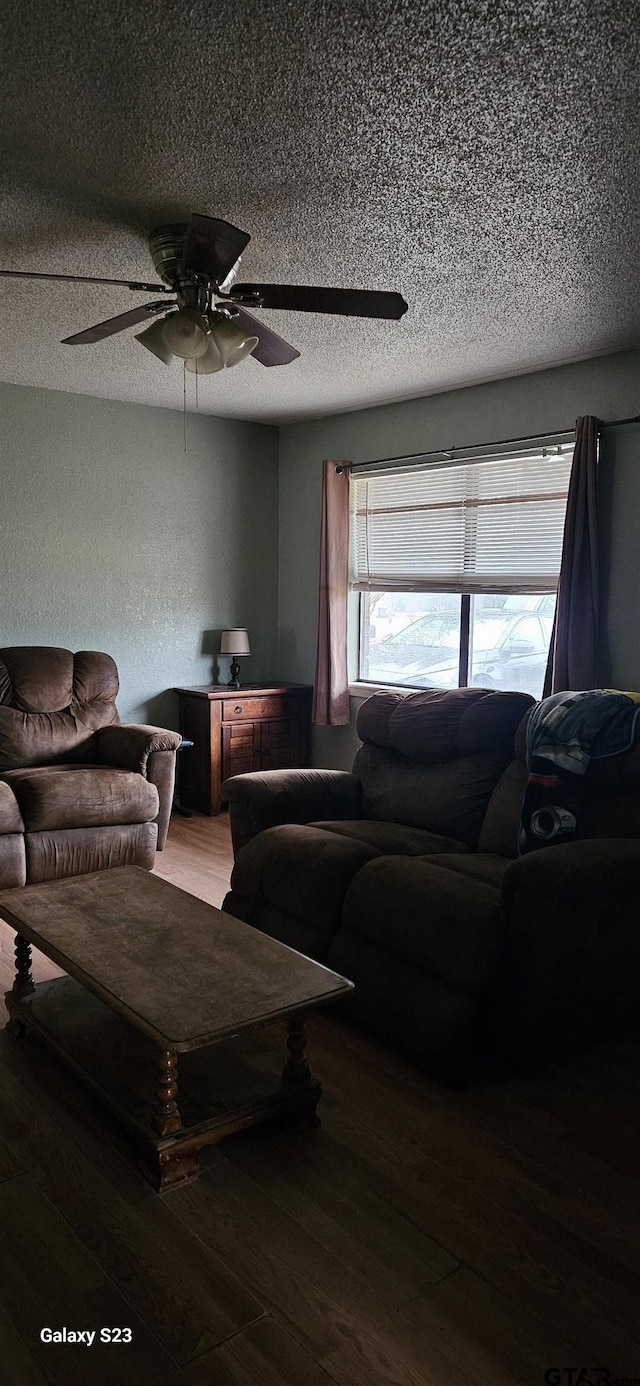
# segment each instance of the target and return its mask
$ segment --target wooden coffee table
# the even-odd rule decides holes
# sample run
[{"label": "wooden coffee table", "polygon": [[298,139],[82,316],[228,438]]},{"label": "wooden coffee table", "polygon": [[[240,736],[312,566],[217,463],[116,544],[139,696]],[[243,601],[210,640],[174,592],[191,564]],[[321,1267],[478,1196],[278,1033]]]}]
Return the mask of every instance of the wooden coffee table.
[{"label": "wooden coffee table", "polygon": [[[293,1126],[315,1125],[320,1088],[305,1059],[305,1013],[309,1008],[335,1000],[352,990],[351,982],[236,919],[138,867],[124,867],[0,893],[0,916],[17,930],[14,989],[6,994],[10,1030],[18,1036],[32,1029],[112,1110],[133,1138],[149,1178],[160,1191],[196,1176],[200,1150],[230,1133],[277,1115]],[[289,1056],[282,1072],[274,1069],[274,1048],[255,1032],[279,1017],[287,1020]],[[31,975],[31,944],[36,946],[70,975],[34,985]]]}]

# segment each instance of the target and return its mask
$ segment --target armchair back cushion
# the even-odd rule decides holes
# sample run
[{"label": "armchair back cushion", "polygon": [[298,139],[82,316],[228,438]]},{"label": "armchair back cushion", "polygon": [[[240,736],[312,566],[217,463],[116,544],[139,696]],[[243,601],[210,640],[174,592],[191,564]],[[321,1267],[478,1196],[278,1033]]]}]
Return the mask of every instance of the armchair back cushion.
[{"label": "armchair back cushion", "polygon": [[62,648],[28,647],[0,648],[0,772],[20,768],[69,761],[91,761],[96,755],[96,730],[120,722],[115,703],[119,685],[115,661],[105,653],[89,651],[72,652]]}]

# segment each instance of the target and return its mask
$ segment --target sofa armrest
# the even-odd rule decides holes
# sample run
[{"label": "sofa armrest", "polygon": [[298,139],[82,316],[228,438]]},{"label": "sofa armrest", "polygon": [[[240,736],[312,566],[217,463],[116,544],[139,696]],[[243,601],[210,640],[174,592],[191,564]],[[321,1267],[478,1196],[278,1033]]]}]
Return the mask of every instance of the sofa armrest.
[{"label": "sofa armrest", "polygon": [[[640,884],[640,840],[629,838],[602,838],[555,845],[534,851],[511,862],[503,877],[501,905],[503,914],[509,921],[509,930],[525,934],[530,931],[538,942],[543,936],[549,946],[554,939],[577,945],[596,933],[605,933],[619,925],[629,906],[637,917]],[[553,914],[554,926],[548,922]]]},{"label": "sofa armrest", "polygon": [[285,824],[302,824],[325,819],[355,819],[361,816],[361,788],[359,778],[350,772],[318,769],[257,771],[236,776],[224,781],[222,794],[229,804],[232,838],[235,856],[245,843],[264,829]]},{"label": "sofa armrest", "polygon": [[98,763],[131,770],[141,774],[157,787],[159,798],[159,811],[156,821],[158,830],[157,851],[163,850],[166,839],[173,800],[176,751],[181,741],[180,733],[147,725],[129,724],[117,724],[98,729]]},{"label": "sofa armrest", "polygon": [[502,1042],[529,1060],[567,1050],[636,1022],[640,1007],[640,929],[638,925],[638,900],[640,893],[640,840],[613,838],[584,840],[536,850],[512,862],[505,873],[501,893],[502,953],[499,975],[492,999],[493,1027],[502,1033]]}]

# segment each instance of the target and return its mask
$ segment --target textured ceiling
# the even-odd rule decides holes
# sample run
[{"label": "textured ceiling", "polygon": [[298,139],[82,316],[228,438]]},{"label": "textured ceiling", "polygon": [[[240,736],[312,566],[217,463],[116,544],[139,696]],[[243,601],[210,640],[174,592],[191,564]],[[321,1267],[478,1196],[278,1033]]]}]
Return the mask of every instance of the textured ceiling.
[{"label": "textured ceiling", "polygon": [[[154,280],[144,237],[153,226],[198,211],[226,218],[251,232],[240,279],[400,290],[411,306],[399,324],[272,311],[263,319],[302,351],[299,361],[269,370],[252,360],[200,383],[200,410],[276,422],[398,399],[640,344],[640,0],[222,0],[56,0],[8,0],[3,16],[3,173],[0,209],[1,267]],[[168,369],[138,346],[131,330],[94,346],[60,346],[61,338],[146,299],[125,289],[1,281],[0,379],[170,407],[182,407],[183,377],[178,365]]]}]

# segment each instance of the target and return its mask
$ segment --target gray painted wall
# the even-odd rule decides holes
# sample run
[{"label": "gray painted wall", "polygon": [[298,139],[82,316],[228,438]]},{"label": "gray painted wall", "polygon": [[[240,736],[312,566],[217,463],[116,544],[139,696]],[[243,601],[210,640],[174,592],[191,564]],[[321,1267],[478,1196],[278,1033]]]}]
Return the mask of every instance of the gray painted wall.
[{"label": "gray painted wall", "polygon": [[[241,668],[244,681],[276,677],[278,525],[278,432],[274,427],[200,415],[188,416],[188,453],[184,452],[182,415],[178,412],[32,388],[0,385],[0,548],[3,578],[0,614],[0,645],[41,644],[104,649],[115,657],[120,673],[119,711],[123,719],[177,727],[177,701],[171,687],[210,682],[214,676],[219,630],[226,626],[247,626],[253,651]],[[220,677],[228,679],[228,661],[221,661]]]},{"label": "gray painted wall", "polygon": [[[317,563],[321,491],[321,464],[323,457],[358,461],[573,428],[576,416],[589,413],[606,420],[640,413],[640,351],[630,351],[524,376],[372,409],[289,425],[280,429],[280,505],[279,672],[283,678],[304,682],[314,679],[317,595]],[[636,538],[640,516],[640,445],[636,429],[607,435],[602,451],[601,474],[607,637],[603,645],[602,680],[640,689],[640,636],[630,629],[629,613],[640,610],[640,565]],[[349,766],[357,743],[353,727],[315,729],[314,762],[320,765]]]}]

